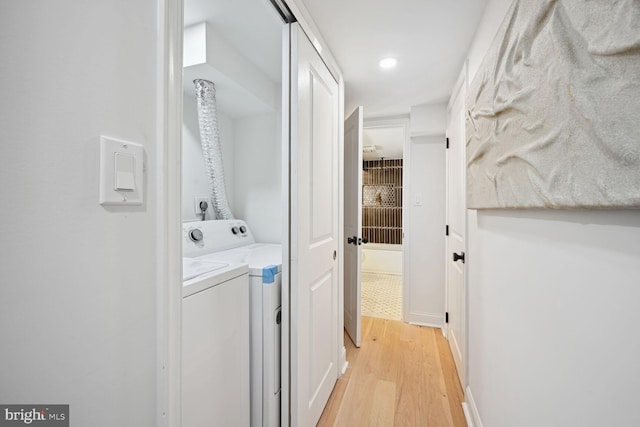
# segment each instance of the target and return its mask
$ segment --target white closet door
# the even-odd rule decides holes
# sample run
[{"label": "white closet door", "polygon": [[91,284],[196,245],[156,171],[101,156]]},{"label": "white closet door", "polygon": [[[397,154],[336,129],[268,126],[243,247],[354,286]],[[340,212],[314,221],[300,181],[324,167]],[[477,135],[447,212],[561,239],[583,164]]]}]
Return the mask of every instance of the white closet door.
[{"label": "white closet door", "polygon": [[338,342],[341,337],[338,324],[338,293],[340,272],[337,253],[339,246],[339,141],[338,128],[339,95],[337,83],[303,31],[295,24],[291,24],[291,88],[290,207],[290,294],[291,302],[290,347],[291,391],[291,426],[315,426],[337,380],[339,371]]}]

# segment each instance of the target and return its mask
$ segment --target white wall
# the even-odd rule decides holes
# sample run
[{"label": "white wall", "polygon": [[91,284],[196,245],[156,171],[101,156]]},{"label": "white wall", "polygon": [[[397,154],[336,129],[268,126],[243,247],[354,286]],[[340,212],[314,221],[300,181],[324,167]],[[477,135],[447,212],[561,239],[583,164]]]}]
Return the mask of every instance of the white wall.
[{"label": "white wall", "polygon": [[438,104],[426,104],[414,106],[411,107],[410,116],[410,135],[444,135],[447,117],[447,103],[440,103]]},{"label": "white wall", "polygon": [[283,197],[281,188],[282,174],[281,122],[279,113],[272,113],[256,116],[242,118],[234,120],[234,130],[236,150],[234,162],[235,187],[236,195],[236,216],[245,220],[251,228],[257,241],[271,243],[280,243],[282,239],[282,205]]},{"label": "white wall", "polygon": [[442,126],[443,131],[441,136],[424,136],[411,138],[405,162],[408,167],[409,177],[404,186],[408,194],[408,211],[406,217],[408,224],[405,233],[405,282],[404,321],[438,327],[443,325],[445,302],[444,273],[445,215],[445,142],[443,121]]},{"label": "white wall", "polygon": [[[637,356],[640,351],[640,311],[638,307],[640,296],[640,215],[635,211],[562,211],[542,210],[496,211],[469,211],[468,238],[468,284],[469,324],[468,385],[466,399],[479,417],[475,424],[490,427],[567,426],[640,425],[640,414],[636,409],[638,395],[637,384],[640,373]],[[469,55],[469,68],[472,78],[510,3],[508,0],[491,0]]]},{"label": "white wall", "polygon": [[513,0],[488,0],[482,19],[475,34],[467,57],[468,61],[468,73],[472,80],[475,75],[483,60],[487,51],[496,35],[497,31],[503,20],[509,7],[511,6]]},{"label": "white wall", "polygon": [[[3,56],[0,77],[0,173],[2,208],[0,215],[0,340],[0,403],[70,403],[72,426],[150,426],[155,424],[157,356],[156,346],[157,264],[158,245],[157,164],[162,136],[157,130],[158,46],[156,1],[46,1],[27,0],[3,3],[0,19],[0,40]],[[146,148],[145,205],[136,207],[106,209],[98,205],[99,136],[103,134],[140,143]]]},{"label": "white wall", "polygon": [[[185,30],[185,64],[194,62],[194,55],[189,53],[196,48],[201,56],[207,53],[206,61],[208,65],[185,68],[184,73],[192,78],[208,78],[216,83],[217,95],[217,112],[223,155],[227,196],[231,210],[235,217],[247,221],[257,241],[275,243],[281,242],[282,228],[281,214],[283,197],[281,189],[282,171],[281,154],[282,150],[280,101],[281,86],[271,80],[259,67],[230,46],[207,26],[205,39],[205,24],[199,24]],[[210,193],[207,175],[200,142],[195,96],[187,94],[184,99],[183,142],[183,198],[182,209],[184,221],[201,219],[195,211],[195,198],[207,197]],[[208,209],[207,219],[213,218],[213,208]],[[205,61],[204,56],[196,61]]]},{"label": "white wall", "polygon": [[[182,214],[183,221],[201,220],[201,216],[195,214],[195,197],[207,197],[209,205],[205,219],[214,219],[214,214],[211,201],[211,193],[200,138],[195,93],[194,88],[194,95],[184,95],[183,114],[183,149]],[[218,110],[218,122],[223,158],[223,165],[225,169],[225,186],[231,211],[238,217],[235,207],[235,189],[234,158],[235,148],[233,128],[233,120]]]},{"label": "white wall", "polygon": [[640,368],[637,362],[640,345],[638,302],[640,298],[640,218],[637,212],[616,212],[526,211],[520,212],[492,211],[470,216],[469,233],[469,385],[484,426],[567,426],[640,425],[640,415],[636,409]]},{"label": "white wall", "polygon": [[[227,195],[231,209],[235,217],[246,220],[258,242],[279,243],[282,235],[281,146],[280,113],[270,113],[232,119],[218,110],[218,121],[222,145]],[[210,197],[209,185],[201,145],[194,97],[184,96],[183,146],[183,200],[182,205],[183,221],[198,220],[202,217],[195,215],[194,202],[195,197]],[[210,203],[206,218],[213,219],[213,211]]]},{"label": "white wall", "polygon": [[361,268],[362,272],[390,274],[399,275],[403,275],[403,248],[401,244],[386,244],[368,243],[362,247],[362,259]]}]

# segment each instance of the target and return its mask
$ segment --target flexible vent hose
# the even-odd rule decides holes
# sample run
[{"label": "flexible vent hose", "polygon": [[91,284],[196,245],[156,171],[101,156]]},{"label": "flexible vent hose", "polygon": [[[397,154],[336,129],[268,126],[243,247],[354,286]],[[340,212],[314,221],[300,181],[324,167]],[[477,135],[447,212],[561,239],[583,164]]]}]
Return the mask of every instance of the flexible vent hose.
[{"label": "flexible vent hose", "polygon": [[226,194],[225,179],[222,156],[222,152],[217,119],[216,97],[215,84],[209,81],[197,78],[194,82],[196,90],[197,107],[201,142],[211,193],[211,198],[212,206],[216,219],[234,219],[234,216],[230,209]]}]

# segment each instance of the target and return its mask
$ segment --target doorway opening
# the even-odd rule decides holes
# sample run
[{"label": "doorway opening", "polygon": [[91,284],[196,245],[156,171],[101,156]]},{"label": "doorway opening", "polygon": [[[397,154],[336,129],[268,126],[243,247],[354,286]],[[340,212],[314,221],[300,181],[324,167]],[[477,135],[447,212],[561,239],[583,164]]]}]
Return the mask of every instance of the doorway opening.
[{"label": "doorway opening", "polygon": [[362,199],[362,236],[368,243],[362,247],[362,290],[361,305],[362,315],[393,320],[402,320],[403,294],[403,186],[405,130],[404,126],[369,126],[365,125],[363,132]]},{"label": "doorway opening", "polygon": [[181,217],[183,224],[183,297],[181,309],[181,420],[184,425],[205,425],[213,412],[220,424],[273,426],[288,425],[288,417],[281,421],[282,391],[288,369],[281,370],[282,318],[289,315],[282,311],[282,242],[286,240],[282,215],[284,198],[282,155],[284,149],[282,119],[284,114],[283,87],[289,84],[283,79],[283,21],[271,3],[258,0],[209,0],[205,2],[186,0],[184,4],[183,42],[182,190]]}]

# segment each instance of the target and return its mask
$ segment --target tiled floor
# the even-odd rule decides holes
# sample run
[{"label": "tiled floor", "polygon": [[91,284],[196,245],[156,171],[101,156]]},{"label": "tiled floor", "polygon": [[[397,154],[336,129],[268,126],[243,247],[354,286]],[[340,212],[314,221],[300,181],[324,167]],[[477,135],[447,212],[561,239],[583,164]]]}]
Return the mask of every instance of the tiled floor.
[{"label": "tiled floor", "polygon": [[362,272],[362,289],[361,308],[363,316],[382,318],[392,320],[401,320],[402,306],[402,276],[387,274]]}]

